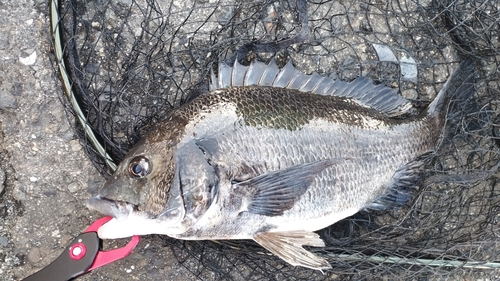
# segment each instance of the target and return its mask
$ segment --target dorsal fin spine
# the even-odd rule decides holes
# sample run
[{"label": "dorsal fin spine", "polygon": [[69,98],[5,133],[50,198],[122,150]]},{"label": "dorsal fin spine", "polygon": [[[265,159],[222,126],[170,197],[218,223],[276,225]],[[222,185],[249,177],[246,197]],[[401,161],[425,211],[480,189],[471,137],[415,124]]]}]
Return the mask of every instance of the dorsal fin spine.
[{"label": "dorsal fin spine", "polygon": [[252,62],[249,66],[243,66],[236,59],[232,67],[222,63],[218,67],[218,77],[211,71],[211,80],[210,90],[233,87],[246,86],[268,86],[298,90],[304,92],[311,92],[315,94],[336,96],[350,98],[362,106],[374,108],[390,117],[401,115],[408,112],[413,108],[410,102],[404,98],[398,95],[396,90],[382,85],[375,85],[370,79],[359,77],[350,82],[337,80],[314,73],[310,75],[306,75],[295,68],[290,61],[280,70],[273,58],[269,64],[257,61]]}]

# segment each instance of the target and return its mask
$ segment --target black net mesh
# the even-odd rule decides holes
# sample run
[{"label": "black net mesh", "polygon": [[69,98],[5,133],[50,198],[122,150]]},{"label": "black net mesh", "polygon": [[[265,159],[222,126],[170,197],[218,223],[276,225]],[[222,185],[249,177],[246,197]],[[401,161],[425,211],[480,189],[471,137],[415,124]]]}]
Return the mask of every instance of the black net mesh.
[{"label": "black net mesh", "polygon": [[[81,135],[90,156],[103,174],[112,173],[112,163],[118,163],[133,144],[170,111],[208,89],[209,72],[220,62],[276,59],[282,65],[291,60],[297,68],[307,73],[315,72],[337,79],[351,80],[361,75],[394,88],[417,105],[427,106],[461,60],[476,57],[478,69],[477,98],[479,105],[459,120],[442,147],[427,165],[425,181],[409,207],[389,212],[362,212],[319,232],[328,247],[310,249],[327,257],[334,269],[326,274],[288,265],[250,241],[211,242],[181,241],[165,238],[165,244],[173,249],[179,262],[196,276],[211,276],[215,280],[255,280],[392,279],[424,280],[428,277],[470,276],[494,278],[500,265],[499,225],[500,191],[498,180],[500,122],[499,114],[500,50],[500,1],[452,1],[299,1],[143,0],[70,0],[57,3],[57,28],[56,45],[60,44],[59,62],[63,62],[62,75],[68,78],[67,91],[75,96],[73,107],[79,106],[88,133]],[[112,159],[107,164],[95,143],[99,143]]]}]

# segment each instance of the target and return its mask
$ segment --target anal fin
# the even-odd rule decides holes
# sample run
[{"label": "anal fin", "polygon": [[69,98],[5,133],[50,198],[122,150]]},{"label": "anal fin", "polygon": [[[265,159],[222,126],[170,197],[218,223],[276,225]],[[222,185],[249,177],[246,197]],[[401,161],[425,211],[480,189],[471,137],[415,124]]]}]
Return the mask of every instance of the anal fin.
[{"label": "anal fin", "polygon": [[318,247],[324,247],[325,245],[323,240],[316,233],[305,231],[292,231],[288,232],[262,232],[254,235],[254,239],[257,243],[290,264],[296,266],[301,266],[317,270],[321,270],[332,269],[331,265],[327,261],[327,260],[312,253],[306,250],[302,246],[304,245]]}]

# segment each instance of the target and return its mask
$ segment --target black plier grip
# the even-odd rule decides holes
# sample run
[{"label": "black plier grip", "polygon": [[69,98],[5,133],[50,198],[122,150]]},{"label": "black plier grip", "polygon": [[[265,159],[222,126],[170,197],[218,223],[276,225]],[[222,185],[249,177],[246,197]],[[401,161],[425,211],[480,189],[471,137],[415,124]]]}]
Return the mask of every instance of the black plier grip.
[{"label": "black plier grip", "polygon": [[59,257],[43,269],[24,279],[21,281],[66,281],[88,272],[94,269],[125,257],[135,248],[139,241],[139,236],[133,236],[130,242],[124,247],[107,251],[99,251],[100,240],[97,234],[98,228],[113,218],[109,217],[104,217],[95,222],[85,230],[82,234],[75,238]]}]

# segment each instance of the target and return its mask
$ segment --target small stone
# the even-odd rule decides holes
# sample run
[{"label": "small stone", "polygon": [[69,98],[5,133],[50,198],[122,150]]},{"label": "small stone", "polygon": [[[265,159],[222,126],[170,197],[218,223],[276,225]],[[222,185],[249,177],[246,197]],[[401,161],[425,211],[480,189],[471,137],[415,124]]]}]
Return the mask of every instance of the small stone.
[{"label": "small stone", "polygon": [[25,189],[22,187],[15,186],[12,194],[15,200],[23,201],[27,199],[27,195]]},{"label": "small stone", "polygon": [[12,109],[16,109],[18,106],[16,98],[10,93],[8,92],[2,92],[4,91],[0,92],[0,109],[4,109],[8,108]]},{"label": "small stone", "polygon": [[68,190],[73,193],[78,191],[80,188],[78,183],[74,182],[70,183],[68,186]]},{"label": "small stone", "polygon": [[0,196],[1,196],[3,192],[5,187],[5,186],[4,182],[5,184],[6,175],[4,171],[2,170],[0,170]]},{"label": "small stone", "polygon": [[71,140],[70,143],[70,147],[72,151],[77,151],[81,150],[82,147],[81,146],[78,140]]},{"label": "small stone", "polygon": [[407,99],[412,100],[416,100],[418,97],[418,92],[414,89],[407,89],[403,91],[402,90],[402,95]]},{"label": "small stone", "polygon": [[8,238],[4,236],[0,236],[0,245],[3,245],[1,246],[6,247],[8,244]]},{"label": "small stone", "polygon": [[136,263],[138,264],[138,268],[144,267],[148,265],[148,263],[147,259],[141,259]]},{"label": "small stone", "polygon": [[36,51],[35,51],[32,53],[27,57],[19,57],[19,61],[23,64],[28,66],[31,65],[35,64],[37,58]]},{"label": "small stone", "polygon": [[355,61],[352,57],[348,57],[344,60],[343,65],[346,66],[347,66],[355,62]]},{"label": "small stone", "polygon": [[43,252],[44,251],[37,247],[33,247],[28,254],[28,260],[31,264],[35,264],[39,262],[44,257]]},{"label": "small stone", "polygon": [[141,35],[142,31],[142,28],[138,27],[134,30],[134,35],[137,37]]},{"label": "small stone", "polygon": [[35,142],[31,142],[30,145],[32,150],[35,151],[39,151],[39,150],[36,143]]},{"label": "small stone", "polygon": [[74,134],[71,130],[66,132],[65,132],[62,137],[64,141],[68,141],[68,142],[72,140],[74,136]]},{"label": "small stone", "polygon": [[31,177],[28,179],[32,182],[34,182],[38,181],[38,178],[37,177]]}]

